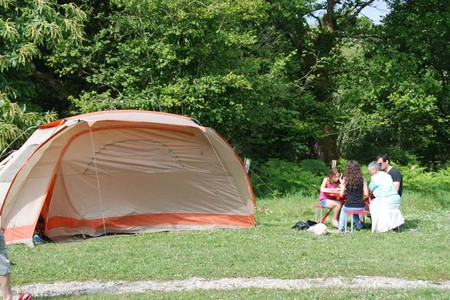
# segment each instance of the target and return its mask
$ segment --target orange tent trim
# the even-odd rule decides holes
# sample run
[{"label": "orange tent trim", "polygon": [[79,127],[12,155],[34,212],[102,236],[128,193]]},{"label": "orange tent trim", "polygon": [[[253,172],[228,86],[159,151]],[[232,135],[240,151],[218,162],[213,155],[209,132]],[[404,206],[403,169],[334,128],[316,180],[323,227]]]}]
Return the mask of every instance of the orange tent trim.
[{"label": "orange tent trim", "polygon": [[55,217],[47,219],[46,231],[61,227],[64,228],[69,228],[86,227],[96,230],[105,226],[109,228],[113,227],[117,228],[121,228],[134,226],[138,227],[143,226],[154,226],[175,224],[180,225],[196,225],[200,224],[207,225],[220,225],[235,226],[254,227],[255,220],[253,215],[248,216],[234,215],[204,214],[180,213],[165,213],[163,214],[147,214],[108,218],[102,219],[84,220],[62,217]]}]

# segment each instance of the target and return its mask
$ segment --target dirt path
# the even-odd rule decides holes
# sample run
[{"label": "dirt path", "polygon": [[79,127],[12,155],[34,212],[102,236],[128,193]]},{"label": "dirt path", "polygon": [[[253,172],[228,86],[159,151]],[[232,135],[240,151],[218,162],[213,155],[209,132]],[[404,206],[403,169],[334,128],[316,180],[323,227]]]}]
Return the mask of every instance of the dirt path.
[{"label": "dirt path", "polygon": [[276,279],[256,277],[257,278],[236,278],[206,279],[193,277],[185,280],[161,281],[141,281],[137,282],[115,281],[102,282],[98,281],[84,282],[58,282],[50,284],[32,284],[14,287],[15,291],[31,292],[34,296],[86,295],[100,293],[107,293],[118,294],[135,292],[156,291],[175,291],[210,290],[214,289],[221,290],[249,288],[299,290],[311,288],[327,288],[331,287],[346,288],[354,288],[395,289],[414,289],[421,288],[445,290],[450,290],[450,281],[435,282],[418,280],[408,280],[397,278],[359,276],[353,279],[337,278],[295,279]]}]

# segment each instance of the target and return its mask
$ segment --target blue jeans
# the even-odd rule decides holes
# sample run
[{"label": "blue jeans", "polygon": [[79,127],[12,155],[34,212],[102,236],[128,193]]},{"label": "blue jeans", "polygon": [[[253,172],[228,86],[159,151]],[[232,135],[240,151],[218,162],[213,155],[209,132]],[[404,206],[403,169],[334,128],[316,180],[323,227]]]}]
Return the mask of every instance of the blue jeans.
[{"label": "blue jeans", "polygon": [[7,252],[6,243],[5,245],[4,236],[2,231],[0,228],[0,276],[3,276],[9,274],[11,270],[11,264],[8,257]]},{"label": "blue jeans", "polygon": [[[346,227],[347,223],[347,216],[346,211],[354,211],[365,210],[365,207],[358,208],[352,207],[347,207],[344,205],[341,210],[339,221],[339,231],[344,231]],[[362,229],[363,225],[359,218],[359,215],[353,215],[353,219],[358,229]]]}]

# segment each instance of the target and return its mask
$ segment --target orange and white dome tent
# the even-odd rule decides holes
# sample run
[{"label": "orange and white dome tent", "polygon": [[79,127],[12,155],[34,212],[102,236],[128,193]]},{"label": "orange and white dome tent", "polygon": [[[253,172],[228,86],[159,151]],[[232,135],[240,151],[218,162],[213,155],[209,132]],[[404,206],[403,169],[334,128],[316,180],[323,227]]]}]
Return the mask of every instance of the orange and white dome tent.
[{"label": "orange and white dome tent", "polygon": [[71,117],[40,126],[20,149],[12,154],[0,169],[0,183],[1,225],[7,243],[31,243],[38,220],[44,221],[45,235],[55,241],[66,240],[77,235],[97,236],[114,233],[137,233],[161,231],[250,227],[255,226],[254,212],[255,198],[250,182],[242,162],[236,153],[224,139],[212,129],[200,126],[190,118],[160,112],[121,110],[98,112]]}]

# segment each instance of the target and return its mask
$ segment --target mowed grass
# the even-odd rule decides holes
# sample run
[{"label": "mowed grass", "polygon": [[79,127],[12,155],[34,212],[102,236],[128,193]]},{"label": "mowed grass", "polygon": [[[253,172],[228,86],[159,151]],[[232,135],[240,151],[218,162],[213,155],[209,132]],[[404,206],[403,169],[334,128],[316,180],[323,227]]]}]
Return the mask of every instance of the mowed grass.
[{"label": "mowed grass", "polygon": [[[331,233],[326,236],[316,236],[309,232],[290,229],[296,222],[314,218],[313,205],[319,201],[314,197],[305,197],[300,194],[278,199],[260,199],[257,204],[256,217],[258,225],[250,229],[237,229],[130,235],[100,238],[68,243],[46,243],[32,248],[22,245],[9,246],[10,259],[15,263],[12,273],[13,286],[36,282],[49,283],[58,281],[119,280],[132,281],[185,279],[191,277],[213,278],[240,277],[262,277],[286,279],[321,278],[341,277],[352,278],[362,275],[395,277],[412,280],[425,280],[439,282],[450,279],[449,232],[449,215],[446,203],[429,196],[406,191],[401,207],[407,221],[400,233],[372,234],[369,229],[345,235],[339,234],[329,226]],[[261,290],[251,289],[247,290],[221,291],[158,292],[122,295],[108,295],[103,299],[141,299],[170,297],[176,299],[289,299],[320,298],[346,299],[366,294],[368,299],[379,298],[401,299],[408,298],[448,298],[449,292],[425,289],[396,291],[378,289],[372,297],[366,292],[359,294],[353,290],[341,289],[336,290],[318,289],[295,291]],[[72,299],[91,299],[95,296],[79,296]],[[102,299],[101,295],[95,295],[96,299]]]},{"label": "mowed grass", "polygon": [[388,289],[335,289],[328,288],[324,289],[309,289],[292,291],[282,290],[260,289],[222,290],[205,290],[178,292],[150,292],[123,294],[118,295],[102,294],[75,296],[41,297],[33,297],[33,299],[49,299],[54,300],[58,299],[85,300],[136,300],[159,299],[178,299],[183,300],[214,299],[223,300],[228,299],[233,300],[237,299],[256,300],[290,299],[288,300],[321,299],[339,300],[358,299],[364,300],[373,299],[396,299],[400,300],[409,299],[440,299],[445,300],[449,298],[449,293],[446,291],[423,289],[398,289],[394,290]]}]

